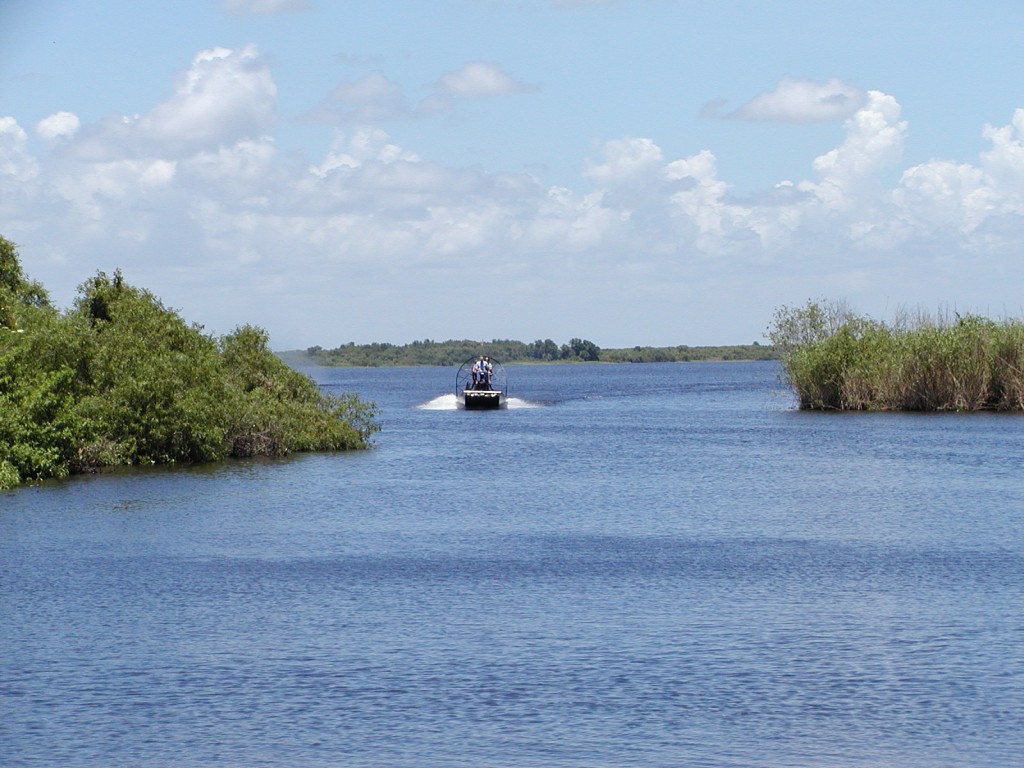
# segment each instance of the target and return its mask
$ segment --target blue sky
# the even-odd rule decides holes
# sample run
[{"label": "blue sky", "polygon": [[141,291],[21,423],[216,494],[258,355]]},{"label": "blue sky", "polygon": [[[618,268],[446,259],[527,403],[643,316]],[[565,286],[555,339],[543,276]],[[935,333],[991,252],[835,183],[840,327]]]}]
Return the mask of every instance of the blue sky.
[{"label": "blue sky", "polygon": [[268,328],[275,349],[431,338],[587,338],[602,346],[747,343],[761,339],[775,308],[816,298],[841,300],[883,320],[904,309],[975,311],[995,317],[1024,315],[1018,275],[1024,248],[1024,2],[698,2],[694,0],[412,0],[343,3],[324,0],[180,0],[174,4],[115,0],[1,0],[0,25],[0,233],[17,243],[26,269],[65,307],[86,277],[115,268],[215,334],[249,322]]}]

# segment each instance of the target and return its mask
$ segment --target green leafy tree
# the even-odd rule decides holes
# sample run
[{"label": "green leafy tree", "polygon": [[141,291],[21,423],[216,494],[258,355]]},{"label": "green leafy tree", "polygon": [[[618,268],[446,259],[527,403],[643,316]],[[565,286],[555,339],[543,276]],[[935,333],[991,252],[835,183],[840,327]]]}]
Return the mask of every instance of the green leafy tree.
[{"label": "green leafy tree", "polygon": [[377,409],[352,395],[330,396],[323,394],[312,380],[287,366],[268,348],[269,338],[262,329],[247,325],[224,337],[220,343],[230,388],[231,416],[227,436],[230,455],[241,457],[257,455],[283,455],[296,450],[340,450],[361,447],[379,428],[373,420]]},{"label": "green leafy tree", "polygon": [[17,329],[19,325],[19,318],[30,309],[50,306],[48,294],[39,283],[27,279],[22,270],[16,247],[12,242],[0,235],[0,326],[10,329]]},{"label": "green leafy tree", "polygon": [[288,367],[270,351],[267,332],[247,325],[217,341],[187,322],[148,291],[129,285],[118,270],[111,278],[101,272],[83,283],[73,307],[63,314],[53,309],[42,287],[23,276],[14,245],[0,237],[0,489],[22,482],[83,472],[110,465],[216,461],[229,456],[282,455],[295,451],[336,450],[366,447],[377,429],[375,407],[353,395],[327,396],[308,378]]},{"label": "green leafy tree", "polygon": [[550,361],[559,359],[560,353],[558,345],[551,339],[537,340],[529,345],[528,353],[530,358],[538,360],[545,360]]},{"label": "green leafy tree", "polygon": [[222,406],[226,392],[216,343],[163,304],[149,292],[128,285],[118,271],[112,279],[101,272],[82,285],[76,305],[77,314],[91,326],[95,346],[86,367],[88,390],[77,407],[91,440],[83,449],[83,461],[115,457],[131,463],[201,462],[223,459],[226,419]]},{"label": "green leafy tree", "polygon": [[569,343],[569,348],[572,356],[583,361],[598,361],[600,358],[600,348],[591,341],[578,338],[572,338]]}]

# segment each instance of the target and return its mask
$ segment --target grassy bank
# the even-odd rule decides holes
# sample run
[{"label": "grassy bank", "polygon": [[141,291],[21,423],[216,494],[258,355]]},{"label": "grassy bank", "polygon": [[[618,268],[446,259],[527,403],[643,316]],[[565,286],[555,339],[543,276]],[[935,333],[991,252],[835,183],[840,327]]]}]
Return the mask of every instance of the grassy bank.
[{"label": "grassy bank", "polygon": [[803,409],[930,411],[1024,411],[1024,324],[1017,320],[995,321],[975,315],[903,315],[888,323],[860,316],[841,304],[813,302],[798,308],[784,307],[777,311],[769,335],[780,356],[785,374]]}]

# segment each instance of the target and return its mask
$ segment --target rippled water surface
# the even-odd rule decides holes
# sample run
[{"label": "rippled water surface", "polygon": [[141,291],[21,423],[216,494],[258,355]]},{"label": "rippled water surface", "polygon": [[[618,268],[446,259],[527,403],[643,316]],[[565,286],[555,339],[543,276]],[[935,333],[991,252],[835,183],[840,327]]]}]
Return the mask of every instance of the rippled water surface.
[{"label": "rippled water surface", "polygon": [[1024,753],[1024,419],[1002,415],[804,414],[780,388],[774,363],[512,367],[510,408],[496,413],[455,410],[450,369],[313,370],[329,390],[355,391],[380,403],[384,429],[372,451],[198,468],[106,474],[0,494],[0,766],[973,766],[1018,766]]}]

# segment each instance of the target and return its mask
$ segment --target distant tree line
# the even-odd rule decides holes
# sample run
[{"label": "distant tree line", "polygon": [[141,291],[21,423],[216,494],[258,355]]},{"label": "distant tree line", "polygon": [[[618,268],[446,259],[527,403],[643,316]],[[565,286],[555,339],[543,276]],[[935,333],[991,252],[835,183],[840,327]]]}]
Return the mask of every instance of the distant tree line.
[{"label": "distant tree line", "polygon": [[778,356],[771,346],[755,342],[749,345],[695,346],[680,345],[669,347],[638,346],[619,349],[611,349],[603,351],[600,358],[602,362],[620,362],[637,363],[660,362],[690,362],[771,360]]},{"label": "distant tree line", "polygon": [[298,451],[355,449],[367,446],[377,427],[374,406],[353,395],[327,396],[312,380],[287,366],[269,349],[266,331],[246,325],[216,340],[186,322],[149,292],[129,285],[118,271],[111,277],[101,272],[83,283],[72,308],[62,312],[53,307],[42,285],[25,277],[14,244],[0,236],[0,490],[24,482],[91,471],[113,465],[216,461],[227,457],[276,456]]},{"label": "distant tree line", "polygon": [[447,366],[458,365],[475,356],[488,355],[504,363],[526,361],[548,362],[555,361],[587,362],[600,360],[601,350],[590,341],[575,338],[560,346],[550,339],[526,343],[514,340],[496,339],[486,343],[472,340],[451,340],[440,342],[426,339],[405,345],[396,345],[388,343],[374,343],[359,345],[352,342],[334,349],[327,349],[317,346],[308,348],[304,354],[312,361],[323,366],[376,367],[415,366]]},{"label": "distant tree line", "polygon": [[575,338],[560,345],[550,339],[538,340],[529,343],[498,338],[488,342],[468,340],[451,340],[439,342],[426,339],[403,345],[376,343],[358,345],[352,342],[330,350],[317,346],[308,348],[304,354],[307,359],[319,365],[341,367],[446,366],[458,365],[475,356],[488,355],[504,363],[557,362],[678,362],[724,360],[766,360],[775,356],[771,347],[758,344],[731,346],[692,347],[684,345],[671,347],[641,347],[603,350],[590,340]]}]

